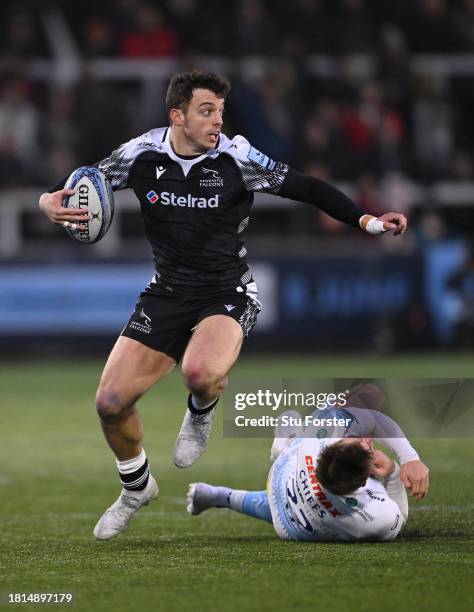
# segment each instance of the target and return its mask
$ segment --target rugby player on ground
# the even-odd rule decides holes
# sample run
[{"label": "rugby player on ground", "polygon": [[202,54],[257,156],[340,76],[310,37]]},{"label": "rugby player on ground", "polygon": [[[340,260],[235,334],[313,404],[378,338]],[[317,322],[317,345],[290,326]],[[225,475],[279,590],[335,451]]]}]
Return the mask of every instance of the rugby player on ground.
[{"label": "rugby player on ground", "polygon": [[[329,428],[309,427],[299,433],[300,437],[292,437],[288,430],[285,434],[277,432],[272,448],[271,458],[275,461],[270,471],[266,491],[244,491],[201,483],[190,484],[187,511],[194,516],[212,507],[228,508],[272,523],[278,535],[284,540],[311,541],[329,541],[390,540],[396,537],[408,519],[408,504],[405,485],[419,501],[426,495],[429,485],[429,471],[395,422],[380,412],[357,408],[323,410],[326,417],[333,416],[346,419],[346,425]],[[379,450],[375,450],[373,435],[381,444],[396,453],[400,465]]]},{"label": "rugby player on ground", "polygon": [[[171,81],[165,98],[171,126],[154,129],[125,143],[96,165],[106,176],[114,190],[132,188],[139,200],[146,234],[153,251],[156,273],[139,298],[135,310],[116,343],[107,361],[97,393],[97,409],[105,437],[115,456],[123,490],[116,502],[102,516],[93,532],[98,539],[109,539],[125,529],[131,516],[158,494],[158,487],[150,471],[142,444],[143,425],[135,404],[154,384],[169,374],[181,359],[183,377],[189,392],[186,414],[174,449],[174,463],[179,467],[188,467],[195,463],[206,447],[219,396],[226,386],[228,373],[238,357],[243,341],[255,323],[260,308],[256,285],[247,264],[244,236],[248,225],[254,192],[267,192],[314,205],[338,220],[374,235],[389,231],[402,235],[406,228],[406,219],[402,214],[388,213],[377,219],[366,214],[341,192],[324,182],[301,174],[284,163],[274,161],[251,146],[243,136],[228,139],[222,132],[225,99],[230,89],[229,80],[219,75],[196,71],[175,75]],[[74,193],[64,188],[65,179],[40,198],[40,208],[52,222],[74,229],[87,220],[87,211],[63,208],[63,198]]]}]

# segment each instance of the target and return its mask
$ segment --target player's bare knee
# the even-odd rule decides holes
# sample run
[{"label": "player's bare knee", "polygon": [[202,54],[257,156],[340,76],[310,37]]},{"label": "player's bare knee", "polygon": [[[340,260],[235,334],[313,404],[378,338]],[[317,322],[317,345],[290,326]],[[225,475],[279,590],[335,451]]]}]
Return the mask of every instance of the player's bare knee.
[{"label": "player's bare knee", "polygon": [[201,394],[208,392],[214,388],[218,382],[218,378],[210,369],[203,365],[197,364],[190,364],[188,365],[183,365],[183,376],[187,387],[192,393]]},{"label": "player's bare knee", "polygon": [[125,403],[118,393],[113,391],[110,391],[99,388],[96,397],[96,409],[99,416],[102,421],[107,423],[111,423],[119,421],[124,418],[131,408],[130,404]]}]

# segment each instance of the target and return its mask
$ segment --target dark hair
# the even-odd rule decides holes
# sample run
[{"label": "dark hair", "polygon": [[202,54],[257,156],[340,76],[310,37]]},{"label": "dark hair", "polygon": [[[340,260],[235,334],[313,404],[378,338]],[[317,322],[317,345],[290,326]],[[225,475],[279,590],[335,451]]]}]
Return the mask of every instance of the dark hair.
[{"label": "dark hair", "polygon": [[330,492],[336,495],[347,495],[353,492],[360,487],[365,484],[370,472],[372,464],[372,454],[360,444],[344,444],[341,440],[325,448],[319,456],[315,471],[320,484]]},{"label": "dark hair", "polygon": [[176,74],[172,77],[167,90],[166,97],[166,108],[168,113],[174,108],[186,110],[188,105],[191,100],[194,90],[200,88],[209,90],[219,97],[225,98],[231,89],[230,81],[225,77],[214,73],[195,70],[194,71]]}]

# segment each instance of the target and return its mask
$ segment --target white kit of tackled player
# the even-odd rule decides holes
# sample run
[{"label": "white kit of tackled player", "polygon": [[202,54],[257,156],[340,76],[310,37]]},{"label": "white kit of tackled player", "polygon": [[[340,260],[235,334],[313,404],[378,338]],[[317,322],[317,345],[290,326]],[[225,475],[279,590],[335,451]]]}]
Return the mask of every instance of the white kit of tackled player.
[{"label": "white kit of tackled player", "polygon": [[[298,424],[305,421],[296,411],[289,411],[280,416],[271,452],[272,465],[268,477],[266,491],[244,491],[202,483],[191,483],[188,493],[188,512],[194,516],[210,508],[223,507],[272,523],[278,536],[285,540],[308,541],[332,541],[351,542],[364,540],[385,541],[395,539],[408,519],[408,503],[405,484],[411,489],[417,499],[423,498],[428,489],[428,471],[398,425],[389,417],[380,412],[354,407],[340,409],[317,411],[327,413],[328,421],[333,418],[335,424],[330,428],[320,426],[318,418],[308,418],[309,426],[302,427]],[[374,439],[398,456],[399,465],[381,451],[374,449]],[[421,480],[415,485],[406,478],[406,473],[417,471]]]}]

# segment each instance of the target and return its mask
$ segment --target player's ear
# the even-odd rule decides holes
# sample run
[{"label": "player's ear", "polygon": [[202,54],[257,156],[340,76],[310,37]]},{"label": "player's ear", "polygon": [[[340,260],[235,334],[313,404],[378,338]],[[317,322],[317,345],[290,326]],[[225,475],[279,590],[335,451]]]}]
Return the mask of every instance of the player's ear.
[{"label": "player's ear", "polygon": [[176,125],[180,126],[183,125],[184,121],[184,114],[182,110],[177,108],[173,109],[171,109],[169,114],[171,125]]}]

